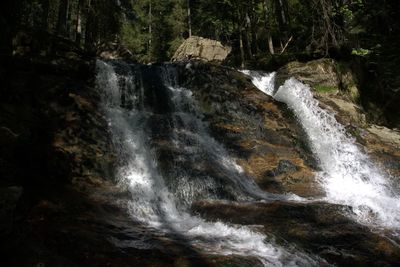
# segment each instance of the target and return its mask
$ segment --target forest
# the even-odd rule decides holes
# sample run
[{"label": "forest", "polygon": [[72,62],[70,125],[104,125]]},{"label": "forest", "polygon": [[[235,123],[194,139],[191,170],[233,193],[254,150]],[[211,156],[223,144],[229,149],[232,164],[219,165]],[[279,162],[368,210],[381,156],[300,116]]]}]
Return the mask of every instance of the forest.
[{"label": "forest", "polygon": [[293,53],[335,57],[352,55],[371,56],[389,53],[395,48],[398,41],[399,23],[397,18],[399,7],[398,1],[390,0],[383,1],[363,0],[252,0],[248,1],[234,0],[135,0],[39,0],[21,1],[3,1],[1,26],[3,30],[1,43],[3,48],[11,44],[12,36],[20,29],[31,29],[57,35],[71,40],[88,51],[97,52],[110,43],[116,43],[129,49],[136,60],[142,62],[167,61],[182,41],[190,35],[195,35],[218,40],[234,48],[235,63],[242,61],[248,62],[263,57],[288,53]]}]

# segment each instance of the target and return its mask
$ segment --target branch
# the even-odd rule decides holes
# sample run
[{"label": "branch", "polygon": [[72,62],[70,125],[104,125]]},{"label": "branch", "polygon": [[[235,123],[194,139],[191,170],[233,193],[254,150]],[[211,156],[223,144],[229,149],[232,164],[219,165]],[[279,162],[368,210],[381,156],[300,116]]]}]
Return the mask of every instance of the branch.
[{"label": "branch", "polygon": [[2,129],[6,131],[10,134],[15,138],[16,138],[20,135],[15,133],[12,131],[12,130],[6,127],[2,126],[1,128],[0,126],[0,129]]},{"label": "branch", "polygon": [[283,54],[286,49],[291,41],[292,41],[293,37],[294,36],[291,36],[288,41],[287,41],[280,54]]}]

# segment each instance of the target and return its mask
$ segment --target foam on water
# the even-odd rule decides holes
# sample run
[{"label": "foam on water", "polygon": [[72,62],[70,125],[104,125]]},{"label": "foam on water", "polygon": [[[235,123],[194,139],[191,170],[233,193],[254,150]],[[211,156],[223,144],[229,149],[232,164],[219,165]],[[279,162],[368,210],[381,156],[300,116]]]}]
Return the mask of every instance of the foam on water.
[{"label": "foam on water", "polygon": [[333,115],[319,107],[318,101],[314,98],[309,86],[305,85],[294,78],[289,79],[274,93],[274,74],[265,74],[263,79],[261,73],[244,72],[251,75],[254,85],[264,92],[273,96],[276,100],[286,103],[293,111],[307,134],[310,146],[317,158],[322,170],[318,175],[319,180],[326,192],[326,201],[351,206],[359,221],[365,223],[397,230],[400,229],[400,196],[391,189],[390,180],[375,165],[366,154],[361,151],[354,141],[346,132],[344,127],[338,123]]},{"label": "foam on water", "polygon": [[[118,80],[118,75],[111,64],[97,61],[97,85],[103,96],[103,103],[115,146],[118,150],[121,166],[117,175],[121,184],[126,184],[131,192],[132,198],[129,204],[130,215],[136,220],[153,229],[169,234],[183,236],[195,248],[205,253],[223,255],[237,255],[245,257],[255,257],[265,266],[316,266],[317,262],[305,254],[294,250],[289,251],[271,241],[267,241],[264,235],[243,226],[229,225],[219,222],[208,222],[199,217],[190,215],[185,209],[181,199],[186,197],[190,200],[194,187],[208,186],[195,183],[189,186],[184,183],[182,196],[176,196],[169,191],[160,172],[153,152],[148,145],[149,141],[149,135],[146,131],[146,124],[152,112],[141,109],[125,110],[118,104],[120,98],[115,95],[121,89]],[[215,158],[216,165],[225,164],[226,169],[232,169],[232,173],[240,173],[241,169],[223,152],[223,148],[207,136],[198,114],[189,115],[186,109],[193,108],[191,100],[191,92],[185,89],[171,86],[172,97],[176,107],[176,115],[186,126],[191,125],[189,133],[181,133],[186,138],[191,138],[195,135],[196,144],[191,147],[194,156],[198,151],[196,149],[208,150],[211,144],[214,152],[208,155]],[[245,198],[247,191],[255,190],[250,183],[241,184],[233,176],[233,184],[245,191],[241,193]],[[189,145],[182,138],[179,132],[183,129],[179,127],[173,138],[177,146]],[[210,180],[210,185],[217,183]]]},{"label": "foam on water", "polygon": [[260,90],[266,94],[272,96],[274,95],[274,88],[275,82],[276,72],[269,73],[259,72],[261,71],[245,70],[241,70],[241,72],[249,76],[251,76],[253,84]]}]

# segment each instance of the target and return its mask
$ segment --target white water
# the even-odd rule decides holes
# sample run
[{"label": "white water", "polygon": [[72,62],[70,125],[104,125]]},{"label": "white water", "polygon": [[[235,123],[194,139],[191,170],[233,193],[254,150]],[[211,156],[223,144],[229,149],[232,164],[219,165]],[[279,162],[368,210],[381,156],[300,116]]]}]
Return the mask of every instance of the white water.
[{"label": "white water", "polygon": [[[97,85],[103,96],[103,104],[110,127],[115,145],[119,151],[119,156],[122,162],[118,175],[121,184],[126,184],[131,192],[132,199],[129,204],[130,215],[136,220],[153,229],[172,235],[183,236],[194,247],[205,253],[223,255],[234,255],[257,258],[265,266],[314,266],[318,264],[308,256],[302,253],[294,251],[289,252],[271,241],[267,242],[265,236],[252,230],[248,227],[229,225],[219,222],[211,223],[190,214],[182,207],[186,206],[184,201],[190,201],[195,191],[205,186],[216,185],[216,181],[210,180],[209,184],[190,183],[186,173],[176,180],[182,181],[182,191],[172,194],[166,185],[164,179],[160,173],[154,153],[148,145],[149,135],[146,131],[146,125],[153,113],[144,109],[134,109],[130,111],[121,108],[121,101],[119,76],[112,65],[98,60],[97,65],[98,72]],[[187,128],[191,123],[196,125],[189,127],[192,132],[183,132],[183,128],[176,128],[173,137],[176,147],[188,146],[186,140],[196,133],[195,143],[183,149],[190,151],[193,150],[192,156],[198,153],[197,149],[204,150],[215,162],[216,166],[223,165],[227,169],[232,169],[232,174],[241,172],[231,159],[227,158],[220,145],[211,140],[205,133],[203,126],[198,118],[199,114],[190,115],[184,108],[196,104],[189,101],[192,95],[188,90],[167,84],[171,91],[176,110],[175,118],[181,119]],[[247,183],[241,184],[233,175],[232,186],[237,188],[231,190],[244,189],[239,195],[245,196],[247,191],[254,190],[253,185]],[[123,83],[133,91],[138,90],[133,83]],[[212,145],[214,153],[208,153]],[[178,120],[174,118],[173,123],[177,124]]]},{"label": "white water", "polygon": [[246,75],[251,75],[254,85],[264,92],[272,96],[277,100],[286,103],[293,111],[307,134],[310,146],[319,161],[322,171],[318,174],[318,178],[326,192],[326,201],[351,206],[360,222],[397,230],[400,230],[400,197],[392,190],[388,179],[355,144],[354,140],[347,134],[344,127],[338,123],[333,115],[318,106],[318,101],[313,96],[309,86],[303,84],[294,78],[289,79],[274,93],[274,81],[275,73],[269,74],[264,74],[257,72],[244,71]]}]

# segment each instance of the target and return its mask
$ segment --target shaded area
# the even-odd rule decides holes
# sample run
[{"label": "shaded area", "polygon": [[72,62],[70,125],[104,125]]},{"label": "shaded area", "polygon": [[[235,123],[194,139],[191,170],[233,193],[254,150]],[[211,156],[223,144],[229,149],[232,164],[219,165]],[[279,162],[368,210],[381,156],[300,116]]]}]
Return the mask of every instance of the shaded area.
[{"label": "shaded area", "polygon": [[300,247],[318,255],[331,263],[341,266],[396,266],[400,259],[400,252],[398,248],[399,240],[392,241],[380,233],[372,233],[369,228],[359,225],[344,215],[344,212],[348,212],[349,208],[337,205],[316,202],[303,204],[299,203],[280,202],[266,203],[250,203],[244,204],[234,203],[198,202],[193,205],[193,211],[211,220],[220,220],[238,224],[251,225],[262,225],[264,230],[268,234],[273,234],[277,239],[278,243],[287,244],[293,243]]}]

